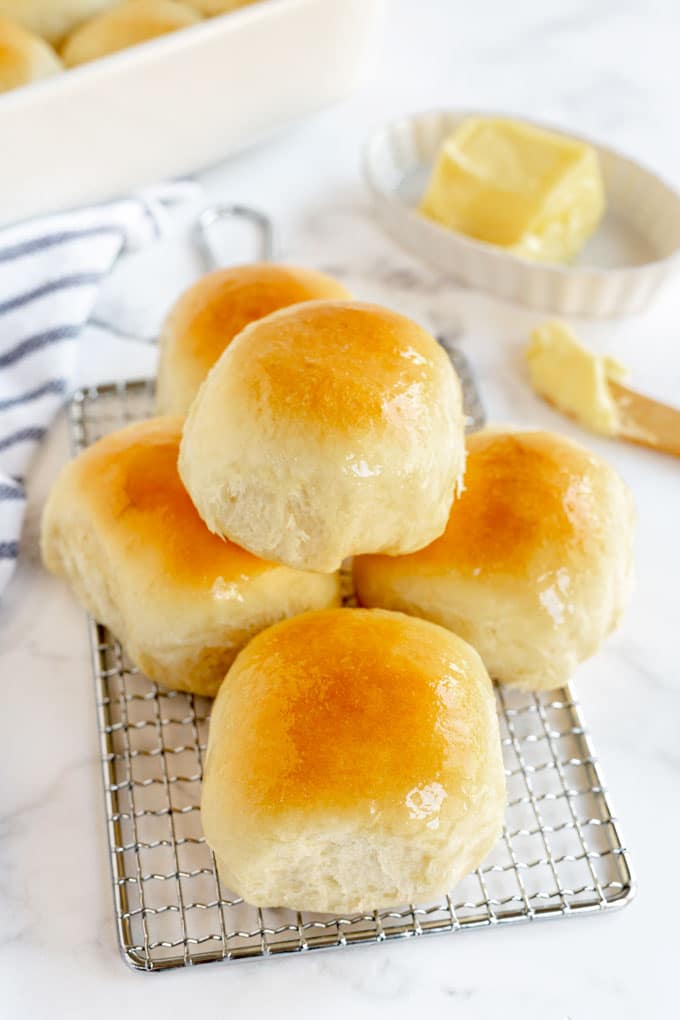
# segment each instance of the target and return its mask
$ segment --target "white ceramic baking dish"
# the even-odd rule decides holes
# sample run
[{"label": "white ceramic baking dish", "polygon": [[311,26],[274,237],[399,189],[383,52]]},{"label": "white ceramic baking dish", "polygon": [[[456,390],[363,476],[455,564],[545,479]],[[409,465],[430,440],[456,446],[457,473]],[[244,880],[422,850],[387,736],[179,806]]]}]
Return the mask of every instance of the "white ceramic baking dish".
[{"label": "white ceramic baking dish", "polygon": [[94,201],[162,179],[199,170],[260,139],[294,119],[340,99],[358,85],[369,67],[386,0],[264,0],[258,3],[0,96],[0,223]]},{"label": "white ceramic baking dish", "polygon": [[[416,210],[441,144],[467,116],[505,116],[501,113],[473,111],[432,111],[405,117],[378,130],[366,145],[364,164],[367,180],[384,226],[403,245],[455,279],[509,301],[560,314],[590,317],[616,317],[643,311],[669,277],[680,270],[680,194],[634,160],[586,138],[599,154],[607,198],[607,210],[603,223],[572,266],[538,264],[444,228],[420,215]],[[560,127],[538,123],[543,127],[559,131]]]}]

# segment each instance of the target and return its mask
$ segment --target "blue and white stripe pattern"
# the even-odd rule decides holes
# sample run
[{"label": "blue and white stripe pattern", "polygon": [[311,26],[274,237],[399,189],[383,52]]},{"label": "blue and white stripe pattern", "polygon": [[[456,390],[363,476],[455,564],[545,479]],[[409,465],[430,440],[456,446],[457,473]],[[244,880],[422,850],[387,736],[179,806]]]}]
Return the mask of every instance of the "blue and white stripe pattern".
[{"label": "blue and white stripe pattern", "polygon": [[69,391],[76,352],[74,343],[93,309],[100,285],[122,253],[140,248],[161,236],[168,223],[168,207],[195,195],[195,186],[183,181],[143,192],[138,196],[16,225],[0,232],[0,597],[15,567],[25,506],[24,478],[37,447]]}]

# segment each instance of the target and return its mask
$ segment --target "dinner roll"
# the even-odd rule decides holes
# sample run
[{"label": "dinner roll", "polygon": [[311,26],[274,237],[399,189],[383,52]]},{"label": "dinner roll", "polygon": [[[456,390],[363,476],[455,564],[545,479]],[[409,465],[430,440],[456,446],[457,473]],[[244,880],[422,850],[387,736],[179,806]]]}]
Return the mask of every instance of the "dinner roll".
[{"label": "dinner roll", "polygon": [[332,298],[342,299],[351,297],[345,287],[326,275],[312,270],[269,264],[252,264],[221,269],[204,276],[182,294],[171,310],[162,328],[160,340],[161,345],[157,387],[157,411],[162,414],[186,414],[200,386],[209,370],[233,338],[248,324],[284,307],[312,299]]},{"label": "dinner roll", "polygon": [[391,612],[341,609],[308,613],[275,626],[258,635],[238,657],[221,688],[212,713],[201,803],[202,829],[216,856],[222,883],[252,905],[345,913],[439,898],[482,861],[501,833],[505,802],[504,775],[494,697],[489,677],[477,653],[461,639],[430,623]]},{"label": "dinner roll", "polygon": [[128,1],[89,20],[70,35],[62,47],[62,56],[66,66],[71,67],[95,60],[170,32],[192,25],[200,20],[200,16],[189,5],[173,0],[126,0]]},{"label": "dinner roll", "polygon": [[354,581],[360,604],[397,609],[430,619],[454,631],[477,648],[493,678],[526,689],[551,689],[566,683],[579,662],[593,654],[621,617],[631,590],[633,522],[632,498],[619,476],[604,462],[564,436],[539,431],[509,432],[491,430],[469,436],[465,491],[453,507],[445,533],[425,549],[406,557],[364,556],[354,561]]},{"label": "dinner roll", "polygon": [[208,533],[181,484],[176,467],[182,420],[159,418],[131,425],[98,441],[63,469],[46,504],[42,529],[42,553],[47,568],[69,580],[85,607],[120,639],[132,660],[152,679],[172,688],[213,696],[238,650],[259,630],[290,614],[339,604],[338,576],[303,573],[260,560],[243,550]]},{"label": "dinner roll", "polygon": [[4,17],[0,17],[0,93],[51,75],[61,70],[62,65],[56,54],[48,44],[21,26]]},{"label": "dinner roll", "polygon": [[15,20],[31,31],[54,44],[58,43],[65,35],[83,21],[104,10],[114,6],[121,0],[0,0],[0,15],[4,15]]},{"label": "dinner roll", "polygon": [[188,0],[191,6],[193,7],[205,16],[212,16],[232,11],[242,7],[249,6],[262,0]]},{"label": "dinner roll", "polygon": [[179,471],[197,508],[210,530],[227,537],[257,554],[298,568],[331,571],[352,553],[380,551],[392,554],[418,549],[441,534],[464,469],[464,441],[460,386],[446,353],[426,331],[403,316],[372,304],[316,301],[281,310],[246,327],[221,356],[209,374],[188,414],[180,452]]}]

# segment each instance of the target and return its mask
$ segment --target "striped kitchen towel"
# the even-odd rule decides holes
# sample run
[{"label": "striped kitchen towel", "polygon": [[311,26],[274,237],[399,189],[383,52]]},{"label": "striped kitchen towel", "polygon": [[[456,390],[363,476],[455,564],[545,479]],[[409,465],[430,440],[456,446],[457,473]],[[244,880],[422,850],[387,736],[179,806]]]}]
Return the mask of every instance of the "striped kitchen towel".
[{"label": "striped kitchen towel", "polygon": [[184,181],[160,186],[129,198],[19,224],[0,231],[0,598],[15,568],[25,507],[24,479],[36,448],[69,392],[75,360],[75,341],[90,316],[101,284],[120,255],[139,248],[161,237],[170,223],[169,208],[196,197],[197,185]]}]

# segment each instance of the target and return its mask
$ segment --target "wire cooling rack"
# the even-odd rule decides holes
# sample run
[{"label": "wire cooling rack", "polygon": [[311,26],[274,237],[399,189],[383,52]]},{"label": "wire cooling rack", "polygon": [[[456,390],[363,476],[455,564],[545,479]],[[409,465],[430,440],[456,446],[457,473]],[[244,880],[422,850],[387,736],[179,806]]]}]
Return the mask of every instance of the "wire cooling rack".
[{"label": "wire cooling rack", "polygon": [[[580,711],[569,689],[526,694],[498,686],[496,692],[507,781],[508,801],[503,835],[482,866],[436,903],[405,905],[347,917],[251,907],[221,885],[213,855],[202,835],[199,806],[210,703],[204,699],[166,690],[149,681],[127,660],[124,650],[105,628],[91,621],[92,648],[117,931],[123,957],[131,967],[151,972],[210,961],[234,960],[385,941],[398,938],[600,911],[628,903],[634,890],[629,862]],[[153,383],[130,382],[78,391],[70,407],[73,449],[76,453],[104,434],[153,413]]]}]

